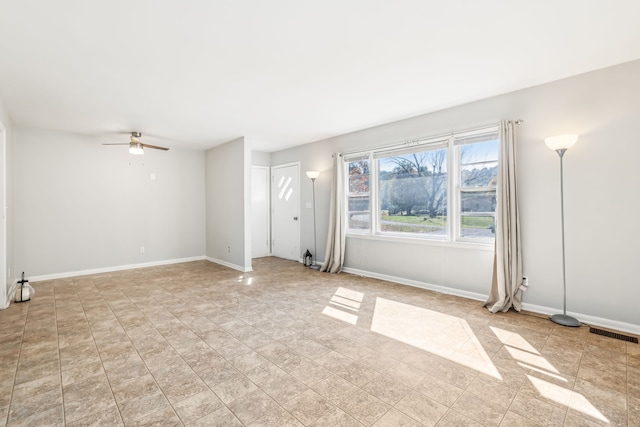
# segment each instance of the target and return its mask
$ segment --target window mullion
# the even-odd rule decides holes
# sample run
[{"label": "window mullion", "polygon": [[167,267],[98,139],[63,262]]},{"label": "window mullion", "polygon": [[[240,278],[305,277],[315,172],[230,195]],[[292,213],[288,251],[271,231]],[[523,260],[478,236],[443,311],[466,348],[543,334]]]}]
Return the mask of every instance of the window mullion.
[{"label": "window mullion", "polygon": [[379,206],[378,181],[379,177],[378,168],[378,160],[373,158],[370,154],[369,160],[370,164],[369,168],[370,172],[370,216],[371,226],[370,235],[376,235],[379,231],[379,217],[380,213]]},{"label": "window mullion", "polygon": [[349,171],[349,162],[343,158],[342,166],[343,168],[343,177],[345,177],[343,185],[344,189],[343,199],[342,201],[343,205],[343,210],[342,214],[343,218],[343,221],[346,226],[345,228],[348,229],[349,227],[349,196],[350,192],[349,183],[350,178]]},{"label": "window mullion", "polygon": [[456,241],[458,236],[459,220],[459,192],[458,192],[460,177],[459,159],[460,153],[459,147],[455,146],[453,137],[451,137],[449,142],[448,170],[452,171],[449,177],[449,202],[448,211],[449,239],[451,241]]}]

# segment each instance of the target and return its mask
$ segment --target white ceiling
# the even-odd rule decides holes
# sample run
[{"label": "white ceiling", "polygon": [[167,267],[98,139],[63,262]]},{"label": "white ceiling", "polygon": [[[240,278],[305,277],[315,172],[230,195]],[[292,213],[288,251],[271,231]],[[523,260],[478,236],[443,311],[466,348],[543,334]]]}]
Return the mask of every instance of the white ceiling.
[{"label": "white ceiling", "polygon": [[640,58],[640,2],[636,0],[435,0],[179,0],[0,0],[0,93],[14,122],[19,125],[97,135],[135,131],[164,138],[163,145],[208,148],[244,135],[256,150],[274,151],[476,100]]}]

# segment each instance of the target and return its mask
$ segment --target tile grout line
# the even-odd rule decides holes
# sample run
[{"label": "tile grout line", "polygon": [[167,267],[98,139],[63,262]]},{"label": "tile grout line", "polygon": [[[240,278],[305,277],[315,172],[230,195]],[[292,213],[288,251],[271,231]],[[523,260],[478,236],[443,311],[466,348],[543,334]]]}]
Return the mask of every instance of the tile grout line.
[{"label": "tile grout line", "polygon": [[6,419],[6,425],[9,425],[11,410],[13,405],[14,391],[16,386],[17,376],[19,369],[20,363],[20,359],[22,355],[22,351],[24,344],[24,339],[28,317],[29,312],[31,307],[30,304],[27,304],[27,311],[24,316],[24,321],[22,329],[21,339],[20,344],[20,348],[16,362],[13,385],[10,392],[11,394],[7,410]]},{"label": "tile grout line", "polygon": [[62,407],[63,419],[63,423],[66,427],[66,415],[64,389],[63,385],[62,372],[62,362],[60,350],[60,337],[58,327],[58,310],[56,296],[56,287],[52,282],[52,295],[54,310],[54,315],[56,331],[57,344],[58,362],[60,385],[60,391]]},{"label": "tile grout line", "polygon": [[[164,398],[171,407],[175,414],[175,409],[160,386],[157,380],[149,368],[149,367],[135,345],[131,340],[131,338],[127,330],[121,322],[119,317],[113,311],[112,307],[108,300],[105,299],[106,302],[114,316],[114,317],[125,333],[130,344],[144,365],[149,374],[153,379],[155,384],[158,388]],[[119,288],[118,292],[128,299],[131,304],[135,307],[156,330],[155,326],[147,317],[143,312],[139,310],[137,306],[126,293],[122,292]],[[124,420],[118,404],[112,389],[111,382],[107,376],[112,394],[117,407],[124,424],[126,426],[127,424]],[[160,411],[160,410],[155,411],[140,415],[141,416],[131,421],[137,421],[144,417]],[[171,344],[166,341],[170,346]]]},{"label": "tile grout line", "polygon": [[[112,387],[111,382],[104,366],[104,362],[103,357],[97,344],[95,338],[94,331],[88,318],[86,312],[84,304],[81,298],[78,296],[82,309],[84,315],[91,334],[92,340],[98,354],[98,358],[100,359],[101,367],[107,380],[109,387],[110,393],[123,425],[126,425],[119,406],[115,397]],[[101,300],[105,302],[116,319],[117,321],[117,317],[116,317],[104,296],[97,287],[92,279],[87,279],[91,281],[91,285],[95,290],[96,293],[100,295]]]}]

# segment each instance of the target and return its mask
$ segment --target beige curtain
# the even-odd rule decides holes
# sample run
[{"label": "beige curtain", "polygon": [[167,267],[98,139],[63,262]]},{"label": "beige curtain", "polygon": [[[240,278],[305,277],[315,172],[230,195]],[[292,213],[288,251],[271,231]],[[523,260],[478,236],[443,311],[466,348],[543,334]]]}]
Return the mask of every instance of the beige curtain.
[{"label": "beige curtain", "polygon": [[522,256],[516,180],[516,156],[514,123],[510,121],[502,121],[500,128],[500,157],[498,174],[495,243],[492,285],[490,295],[485,305],[491,312],[508,311],[512,306],[516,311],[521,311],[521,293],[519,289],[522,279]]},{"label": "beige curtain", "polygon": [[335,273],[341,272],[344,263],[345,245],[344,190],[344,166],[342,156],[337,153],[333,155],[333,170],[331,192],[329,224],[325,256],[324,261],[320,271]]}]

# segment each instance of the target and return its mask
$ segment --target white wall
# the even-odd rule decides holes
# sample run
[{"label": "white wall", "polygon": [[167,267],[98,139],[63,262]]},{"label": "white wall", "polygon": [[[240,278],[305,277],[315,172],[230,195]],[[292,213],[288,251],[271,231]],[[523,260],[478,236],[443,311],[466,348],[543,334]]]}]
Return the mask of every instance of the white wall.
[{"label": "white wall", "polygon": [[[204,151],[171,148],[168,152],[147,149],[142,157],[130,155],[126,146],[102,146],[102,142],[114,142],[113,138],[98,138],[60,132],[21,128],[16,128],[16,141],[13,159],[15,174],[15,257],[16,271],[25,271],[28,277],[58,275],[89,270],[202,257],[205,251]],[[145,246],[145,253],[140,253],[140,246]],[[152,172],[156,177],[155,181],[150,179]]]},{"label": "white wall", "polygon": [[246,150],[244,138],[241,138],[213,148],[206,151],[206,254],[209,259],[242,271],[249,271],[251,267],[250,218],[247,213],[250,203],[250,151]]},{"label": "white wall", "polygon": [[[579,143],[565,155],[565,202],[568,311],[576,314],[580,319],[640,333],[640,288],[635,267],[638,261],[640,233],[638,185],[640,181],[640,169],[637,165],[640,153],[640,60],[624,64],[520,91],[274,153],[271,160],[273,165],[298,160],[302,162],[301,171],[311,168],[327,171],[331,163],[330,153],[334,151],[352,151],[384,145],[416,137],[435,135],[497,123],[501,119],[524,119],[524,123],[517,128],[518,179],[523,237],[524,274],[529,277],[530,287],[523,299],[527,307],[543,311],[562,311],[562,292],[558,155],[544,146],[544,137],[567,133],[580,133]],[[481,298],[489,293],[492,251],[424,244],[413,244],[348,237],[345,266],[381,276],[394,277],[408,283],[423,284],[452,288],[458,293]],[[318,235],[326,235],[329,189],[321,177],[316,188],[318,200]],[[302,188],[301,208],[310,197],[311,185]],[[302,216],[304,235],[308,234],[310,217]]]}]

